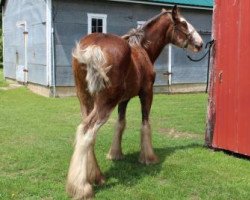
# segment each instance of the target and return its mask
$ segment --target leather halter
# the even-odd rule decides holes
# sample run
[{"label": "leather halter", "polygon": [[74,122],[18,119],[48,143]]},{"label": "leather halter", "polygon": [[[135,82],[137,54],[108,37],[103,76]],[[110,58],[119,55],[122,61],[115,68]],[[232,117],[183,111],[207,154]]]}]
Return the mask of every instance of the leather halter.
[{"label": "leather halter", "polygon": [[[192,39],[193,34],[196,30],[195,29],[188,33],[187,33],[184,31],[178,28],[176,24],[174,24],[173,27],[174,27],[173,30],[173,35],[174,35],[175,32],[178,31],[185,35],[186,39],[184,42],[184,46],[183,44],[182,48],[187,48],[189,44],[189,43]],[[172,39],[173,37],[172,35]]]}]

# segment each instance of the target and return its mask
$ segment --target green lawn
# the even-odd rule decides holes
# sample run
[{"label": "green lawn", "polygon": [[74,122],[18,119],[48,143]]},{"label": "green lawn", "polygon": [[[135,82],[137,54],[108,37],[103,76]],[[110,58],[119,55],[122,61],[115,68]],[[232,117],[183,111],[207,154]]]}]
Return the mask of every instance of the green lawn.
[{"label": "green lawn", "polygon": [[[221,152],[215,152],[203,147],[204,140],[205,118],[207,97],[203,94],[190,94],[188,95],[155,95],[152,108],[151,119],[153,134],[153,141],[156,152],[160,159],[160,164],[149,166],[140,165],[137,161],[139,154],[140,106],[137,98],[131,101],[128,107],[127,120],[127,128],[124,136],[123,145],[125,156],[123,161],[114,162],[104,159],[111,143],[111,138],[116,117],[116,111],[99,133],[96,146],[96,154],[101,168],[107,178],[107,183],[101,187],[95,187],[96,200],[143,200],[188,199],[192,200],[203,199],[238,199],[250,199],[250,164],[249,160],[237,158]],[[0,199],[40,199],[49,200],[53,199],[60,200],[67,199],[65,191],[65,181],[70,158],[72,153],[75,130],[80,121],[79,104],[76,98],[55,99],[38,96],[29,92],[25,87],[7,91],[0,90]]]},{"label": "green lawn", "polygon": [[4,69],[0,68],[0,87],[3,87],[8,85],[6,81],[4,79],[3,74],[3,70]]}]

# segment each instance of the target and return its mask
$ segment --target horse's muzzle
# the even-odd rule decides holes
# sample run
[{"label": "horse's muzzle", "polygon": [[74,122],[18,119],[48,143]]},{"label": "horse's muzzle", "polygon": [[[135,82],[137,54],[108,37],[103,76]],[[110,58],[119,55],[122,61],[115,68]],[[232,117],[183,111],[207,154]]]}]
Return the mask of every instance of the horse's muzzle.
[{"label": "horse's muzzle", "polygon": [[201,43],[197,45],[196,43],[195,47],[196,51],[199,52],[203,47],[203,43]]}]

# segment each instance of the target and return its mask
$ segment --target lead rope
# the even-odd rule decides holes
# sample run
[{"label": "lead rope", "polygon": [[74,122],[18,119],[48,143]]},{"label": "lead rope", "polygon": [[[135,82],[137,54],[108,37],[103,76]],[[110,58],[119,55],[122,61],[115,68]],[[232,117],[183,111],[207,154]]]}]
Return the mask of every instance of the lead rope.
[{"label": "lead rope", "polygon": [[209,92],[208,91],[209,79],[210,65],[210,61],[211,49],[213,46],[215,42],[214,38],[213,40],[210,41],[206,43],[205,49],[207,49],[208,45],[209,47],[207,51],[202,57],[198,59],[195,59],[191,58],[188,54],[187,57],[188,59],[193,62],[200,62],[202,60],[208,55],[208,62],[207,73],[207,77],[206,86],[205,93]]}]

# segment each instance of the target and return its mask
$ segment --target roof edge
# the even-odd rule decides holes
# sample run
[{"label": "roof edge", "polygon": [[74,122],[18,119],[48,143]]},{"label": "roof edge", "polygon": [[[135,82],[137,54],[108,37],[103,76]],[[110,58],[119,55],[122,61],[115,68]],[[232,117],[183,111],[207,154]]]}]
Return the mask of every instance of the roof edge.
[{"label": "roof edge", "polygon": [[[213,7],[207,6],[190,5],[184,4],[168,3],[164,3],[153,1],[147,1],[139,0],[141,1],[135,0],[108,0],[106,1],[120,2],[141,4],[148,5],[165,6],[169,6],[178,5],[179,7],[186,8],[198,9],[205,10],[213,10]],[[0,0],[0,3],[1,7],[5,5],[6,0]]]},{"label": "roof edge", "polygon": [[106,1],[117,2],[131,3],[147,5],[165,6],[170,6],[177,5],[182,8],[188,8],[204,10],[211,10],[212,12],[213,8],[214,7],[206,6],[190,5],[185,4],[171,3],[167,3],[152,1],[130,0],[108,0]]}]

